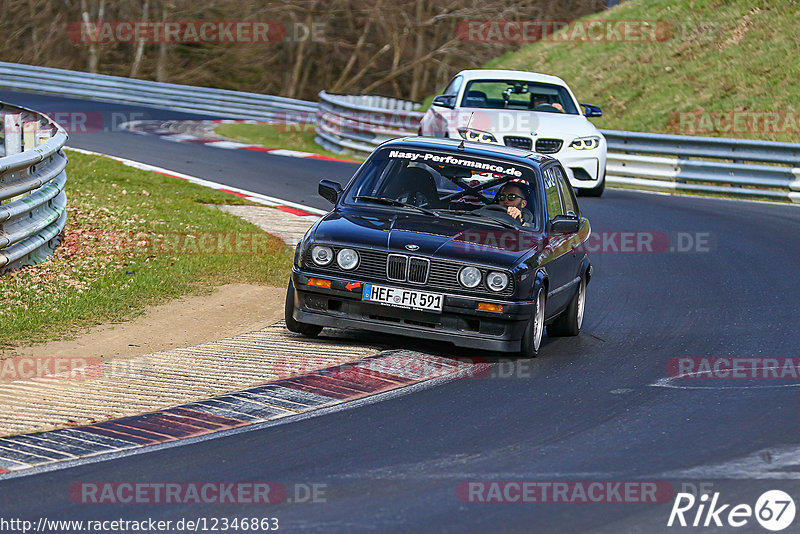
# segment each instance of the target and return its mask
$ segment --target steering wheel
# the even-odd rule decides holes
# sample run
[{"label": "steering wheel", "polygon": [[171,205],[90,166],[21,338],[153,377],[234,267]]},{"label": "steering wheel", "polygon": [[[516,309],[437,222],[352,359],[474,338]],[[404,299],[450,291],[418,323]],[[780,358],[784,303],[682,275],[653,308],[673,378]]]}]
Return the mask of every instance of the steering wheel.
[{"label": "steering wheel", "polygon": [[558,112],[560,112],[557,108],[550,104],[540,104],[533,107],[532,110],[537,111]]},{"label": "steering wheel", "polygon": [[431,199],[429,199],[425,193],[418,191],[406,191],[399,195],[398,200],[406,202],[414,205],[420,207],[429,207],[431,204]]}]

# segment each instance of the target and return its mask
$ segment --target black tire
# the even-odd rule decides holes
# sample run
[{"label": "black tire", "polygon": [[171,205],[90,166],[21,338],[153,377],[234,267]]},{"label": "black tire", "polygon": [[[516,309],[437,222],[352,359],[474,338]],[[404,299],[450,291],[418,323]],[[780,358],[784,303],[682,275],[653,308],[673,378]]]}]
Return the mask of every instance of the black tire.
[{"label": "black tire", "polygon": [[544,323],[545,317],[544,313],[546,301],[546,295],[543,287],[540,287],[536,294],[535,300],[537,303],[536,309],[525,330],[522,340],[520,350],[520,355],[525,358],[533,358],[537,356],[539,352],[544,331]]},{"label": "black tire", "polygon": [[547,336],[554,337],[575,336],[579,334],[582,325],[585,306],[586,284],[585,277],[581,277],[578,290],[567,308],[554,322],[547,326]]},{"label": "black tire", "polygon": [[316,337],[321,331],[323,327],[322,326],[298,322],[293,318],[294,306],[294,290],[293,283],[290,279],[288,286],[285,303],[285,321],[287,329],[292,332],[301,334],[308,337]]},{"label": "black tire", "polygon": [[581,196],[592,197],[602,197],[605,187],[605,175],[599,185],[594,188],[588,189],[576,188]]}]

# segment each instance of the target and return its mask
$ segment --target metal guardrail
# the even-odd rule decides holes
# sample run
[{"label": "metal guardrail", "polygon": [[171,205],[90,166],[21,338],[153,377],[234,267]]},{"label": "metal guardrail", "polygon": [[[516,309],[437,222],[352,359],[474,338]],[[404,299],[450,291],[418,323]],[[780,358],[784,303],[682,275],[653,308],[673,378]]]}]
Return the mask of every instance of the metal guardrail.
[{"label": "metal guardrail", "polygon": [[411,101],[371,95],[331,95],[322,90],[319,94],[320,101],[317,113],[316,141],[327,149],[337,152],[344,150],[349,150],[358,154],[369,154],[379,144],[390,139],[410,135],[416,135],[419,123],[424,113],[412,110],[420,105]]},{"label": "metal guardrail", "polygon": [[800,202],[800,144],[738,139],[670,135],[604,130],[609,150],[606,168],[607,184],[668,192],[704,192],[746,197],[762,197]]},{"label": "metal guardrail", "polygon": [[[763,197],[800,202],[800,144],[738,139],[686,136],[603,130],[608,142],[608,158],[606,168],[606,181],[610,185],[669,192],[706,192],[745,197]],[[418,104],[390,98],[355,95],[331,95],[323,91],[319,93],[321,102],[317,117],[317,142],[332,151],[348,150],[367,155],[379,144],[392,138],[416,134],[423,112],[411,111]]]},{"label": "metal guardrail", "polygon": [[289,98],[252,93],[165,83],[121,77],[11,63],[0,62],[0,88],[16,89],[56,94],[66,96],[119,103],[134,104],[171,110],[211,114],[215,116],[240,119],[288,119],[301,123],[305,117],[311,118],[317,109],[317,103]]},{"label": "metal guardrail", "polygon": [[2,122],[3,144],[0,156],[0,272],[38,262],[50,255],[59,241],[67,219],[66,207],[67,201],[65,192],[67,159],[62,149],[68,138],[66,131],[48,117],[32,110],[0,102],[0,118]]}]

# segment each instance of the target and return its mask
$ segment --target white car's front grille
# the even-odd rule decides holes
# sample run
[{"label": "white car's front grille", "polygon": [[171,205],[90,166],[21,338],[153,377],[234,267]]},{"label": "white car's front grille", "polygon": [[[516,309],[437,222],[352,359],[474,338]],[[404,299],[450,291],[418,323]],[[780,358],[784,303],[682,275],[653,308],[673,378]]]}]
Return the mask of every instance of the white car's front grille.
[{"label": "white car's front grille", "polygon": [[510,136],[504,136],[504,143],[506,146],[523,149],[530,150],[532,147],[532,140],[526,137]]},{"label": "white car's front grille", "polygon": [[546,154],[557,153],[561,149],[563,144],[563,140],[559,139],[550,139],[542,138],[536,140],[536,146],[535,150],[539,153]]}]

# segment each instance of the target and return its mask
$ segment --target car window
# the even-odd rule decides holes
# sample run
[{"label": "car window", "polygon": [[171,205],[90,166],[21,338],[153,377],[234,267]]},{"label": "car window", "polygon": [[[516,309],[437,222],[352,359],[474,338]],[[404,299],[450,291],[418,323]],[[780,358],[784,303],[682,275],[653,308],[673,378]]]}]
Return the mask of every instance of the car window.
[{"label": "car window", "polygon": [[551,168],[556,176],[558,185],[562,200],[563,210],[566,215],[578,217],[578,211],[571,191],[563,170],[560,166],[556,165]]},{"label": "car window", "polygon": [[443,94],[448,95],[456,95],[460,89],[463,81],[463,77],[459,76],[455,76],[451,81],[445,89]]},{"label": "car window", "polygon": [[552,220],[555,216],[564,214],[560,198],[558,187],[558,181],[553,172],[553,168],[551,167],[544,170],[544,176],[545,194],[548,212],[548,217]]},{"label": "car window", "polygon": [[461,102],[461,107],[500,109],[521,109],[555,113],[580,114],[565,87],[546,83],[530,82],[515,80],[473,80],[468,83]]},{"label": "car window", "polygon": [[512,162],[456,152],[429,152],[419,149],[405,149],[388,148],[376,152],[358,172],[345,194],[343,202],[347,205],[376,205],[375,198],[390,199],[448,213],[467,212],[495,203],[496,194],[505,183],[512,181],[517,182],[526,197],[537,228],[542,218],[534,206],[539,206],[537,188],[530,185],[537,183],[534,169]]}]

